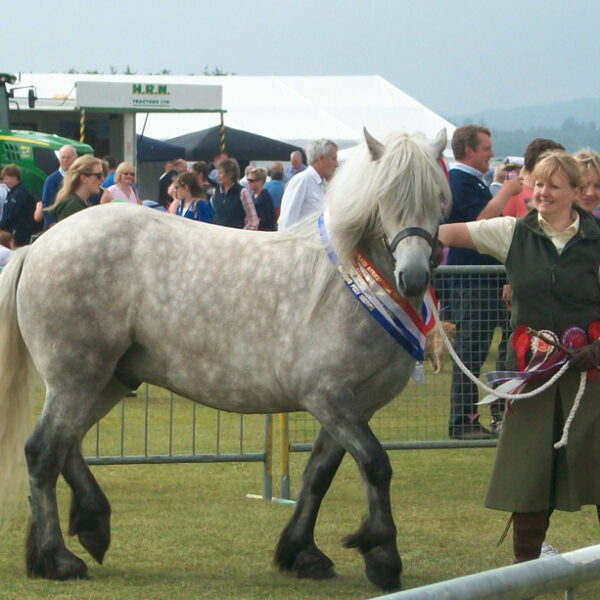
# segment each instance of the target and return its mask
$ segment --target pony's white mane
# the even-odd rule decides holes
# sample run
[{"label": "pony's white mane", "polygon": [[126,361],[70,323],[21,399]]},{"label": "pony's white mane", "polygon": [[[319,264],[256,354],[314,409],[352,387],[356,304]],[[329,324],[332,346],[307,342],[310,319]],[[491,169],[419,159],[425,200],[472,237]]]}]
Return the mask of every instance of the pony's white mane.
[{"label": "pony's white mane", "polygon": [[381,223],[410,224],[433,222],[440,219],[442,202],[449,206],[451,196],[443,171],[437,163],[426,138],[418,134],[393,133],[383,140],[384,152],[379,160],[373,161],[365,143],[355,151],[341,167],[326,190],[326,207],[332,215],[331,230],[332,240],[341,260],[346,261],[350,259],[355,248],[364,239],[380,238],[383,234]]},{"label": "pony's white mane", "polygon": [[[425,136],[394,133],[383,139],[384,149],[383,156],[374,161],[365,143],[355,150],[338,169],[334,177],[327,187],[325,195],[325,208],[331,215],[329,231],[332,245],[341,262],[346,265],[350,263],[355,249],[361,242],[381,238],[383,234],[382,222],[407,225],[429,224],[434,227],[441,219],[442,209],[449,210],[451,203],[451,194],[444,174],[436,160]],[[331,282],[340,275],[332,268],[319,236],[316,222],[317,214],[308,217],[281,233],[283,239],[294,238],[310,249],[311,295],[307,309],[307,316],[328,298]]]}]

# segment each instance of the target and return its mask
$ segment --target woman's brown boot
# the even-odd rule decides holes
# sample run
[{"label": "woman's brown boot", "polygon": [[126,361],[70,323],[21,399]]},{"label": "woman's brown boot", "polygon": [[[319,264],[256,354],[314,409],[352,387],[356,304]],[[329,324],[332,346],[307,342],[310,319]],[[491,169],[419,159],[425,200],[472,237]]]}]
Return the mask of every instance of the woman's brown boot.
[{"label": "woman's brown boot", "polygon": [[527,513],[513,513],[513,538],[514,562],[519,563],[539,558],[542,546],[549,523],[549,510],[543,510],[543,511]]}]

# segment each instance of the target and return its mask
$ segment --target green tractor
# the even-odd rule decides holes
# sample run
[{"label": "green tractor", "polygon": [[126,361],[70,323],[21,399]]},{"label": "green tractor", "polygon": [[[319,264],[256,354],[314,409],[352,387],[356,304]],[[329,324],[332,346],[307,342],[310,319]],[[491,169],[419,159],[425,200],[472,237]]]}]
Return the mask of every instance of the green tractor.
[{"label": "green tractor", "polygon": [[[66,144],[73,145],[78,155],[93,153],[93,149],[90,145],[52,134],[32,131],[14,130],[10,128],[9,99],[13,97],[14,89],[9,90],[6,85],[13,85],[16,81],[16,76],[8,73],[0,73],[0,167],[12,163],[18,165],[22,172],[23,183],[36,197],[41,198],[42,192],[42,187],[47,175],[58,169],[57,151]],[[29,107],[34,108],[36,97],[33,89],[29,87],[28,98]]]}]

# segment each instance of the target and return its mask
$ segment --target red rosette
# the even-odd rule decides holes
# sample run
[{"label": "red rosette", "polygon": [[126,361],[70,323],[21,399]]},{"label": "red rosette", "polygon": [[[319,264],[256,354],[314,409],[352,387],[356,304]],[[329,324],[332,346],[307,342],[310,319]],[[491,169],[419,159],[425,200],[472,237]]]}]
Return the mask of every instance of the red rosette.
[{"label": "red rosette", "polygon": [[561,343],[566,349],[572,350],[580,348],[588,344],[588,337],[585,331],[581,328],[573,326],[565,329],[561,335]]},{"label": "red rosette", "polygon": [[527,326],[521,325],[514,330],[512,337],[512,345],[516,352],[517,360],[517,367],[518,371],[524,371],[526,366],[525,359],[527,353],[530,347],[532,336],[527,331]]},{"label": "red rosette", "polygon": [[[600,321],[594,321],[589,324],[588,329],[588,336],[590,343],[596,341],[600,339]],[[598,369],[593,369],[587,372],[587,381],[593,381],[596,377],[598,373]]]},{"label": "red rosette", "polygon": [[590,342],[596,341],[596,340],[600,339],[600,322],[598,321],[593,321],[588,327],[588,337]]}]

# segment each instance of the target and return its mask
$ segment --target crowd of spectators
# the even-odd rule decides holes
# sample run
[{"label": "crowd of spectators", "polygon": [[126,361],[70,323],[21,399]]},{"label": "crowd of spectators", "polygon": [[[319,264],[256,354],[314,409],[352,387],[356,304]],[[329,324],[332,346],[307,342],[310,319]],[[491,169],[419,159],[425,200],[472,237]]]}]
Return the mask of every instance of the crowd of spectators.
[{"label": "crowd of spectators", "polygon": [[5,165],[0,171],[0,260],[0,266],[5,263],[13,248],[31,243],[42,233],[72,214],[94,205],[121,202],[141,205],[186,218],[224,226],[267,231],[276,231],[286,181],[305,170],[300,150],[290,155],[290,168],[287,172],[281,162],[274,162],[268,171],[263,167],[248,165],[242,182],[238,162],[224,152],[217,153],[211,163],[198,161],[189,165],[184,158],[178,157],[167,161],[158,182],[156,197],[142,200],[136,181],[136,168],[127,161],[118,164],[113,156],[107,155],[101,159],[88,155],[78,157],[74,147],[66,144],[57,152],[58,168],[47,176],[43,185],[41,198],[36,198],[25,186],[21,169],[15,164]]}]

